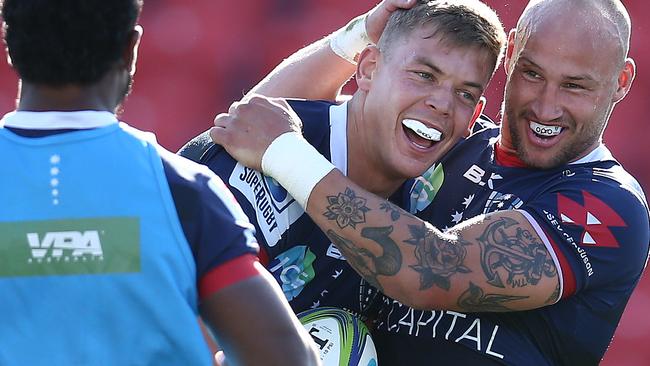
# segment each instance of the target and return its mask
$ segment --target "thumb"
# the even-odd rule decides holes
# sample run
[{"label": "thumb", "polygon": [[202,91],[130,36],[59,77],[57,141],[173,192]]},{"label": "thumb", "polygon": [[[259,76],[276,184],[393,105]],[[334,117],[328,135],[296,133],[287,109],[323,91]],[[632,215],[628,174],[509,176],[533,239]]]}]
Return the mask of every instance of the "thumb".
[{"label": "thumb", "polygon": [[223,146],[229,140],[228,135],[229,137],[229,131],[225,128],[220,126],[216,126],[211,128],[209,133],[212,140],[215,144]]}]

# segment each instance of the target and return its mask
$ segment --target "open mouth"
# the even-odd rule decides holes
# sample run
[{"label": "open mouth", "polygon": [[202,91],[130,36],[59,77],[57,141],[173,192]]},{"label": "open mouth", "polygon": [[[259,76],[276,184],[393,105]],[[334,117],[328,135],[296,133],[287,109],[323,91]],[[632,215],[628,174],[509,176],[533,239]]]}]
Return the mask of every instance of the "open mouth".
[{"label": "open mouth", "polygon": [[431,148],[434,144],[442,139],[442,132],[434,128],[427,127],[426,125],[419,121],[412,119],[404,119],[402,123],[405,132],[410,141],[419,148],[426,149]]}]

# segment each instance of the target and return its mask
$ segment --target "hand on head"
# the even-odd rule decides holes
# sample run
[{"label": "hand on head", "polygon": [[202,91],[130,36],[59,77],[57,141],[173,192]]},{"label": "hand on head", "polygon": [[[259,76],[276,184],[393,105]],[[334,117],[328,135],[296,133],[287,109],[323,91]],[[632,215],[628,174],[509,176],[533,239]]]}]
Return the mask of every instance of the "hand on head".
[{"label": "hand on head", "polygon": [[409,9],[417,3],[417,0],[384,0],[367,13],[366,25],[366,29],[368,36],[373,43],[377,44],[390,16],[395,10],[402,9]]},{"label": "hand on head", "polygon": [[214,126],[210,132],[211,137],[214,142],[224,147],[228,153],[241,163],[256,170],[261,170],[262,157],[267,148],[278,136],[291,131],[302,133],[302,121],[283,99],[277,98],[269,98],[258,95],[254,95],[249,98],[232,104],[228,112],[217,115],[214,120]]}]

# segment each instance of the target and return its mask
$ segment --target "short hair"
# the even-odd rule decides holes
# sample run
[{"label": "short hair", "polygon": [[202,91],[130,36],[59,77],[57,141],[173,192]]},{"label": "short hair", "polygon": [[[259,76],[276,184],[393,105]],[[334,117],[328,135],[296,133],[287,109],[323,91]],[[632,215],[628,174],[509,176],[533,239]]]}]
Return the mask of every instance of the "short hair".
[{"label": "short hair", "polygon": [[130,33],[134,28],[142,8],[142,0],[2,0],[3,34],[12,63],[20,78],[27,82],[57,87],[67,85],[88,85],[99,81],[122,56],[128,43]]},{"label": "short hair", "polygon": [[390,46],[398,39],[409,35],[417,28],[428,25],[433,27],[432,37],[440,35],[444,41],[452,45],[463,47],[476,47],[487,51],[494,63],[492,75],[496,70],[503,56],[507,39],[506,33],[498,16],[492,8],[478,0],[436,0],[428,1],[418,0],[417,4],[410,9],[401,9],[393,12],[378,43],[379,48],[390,53]]}]

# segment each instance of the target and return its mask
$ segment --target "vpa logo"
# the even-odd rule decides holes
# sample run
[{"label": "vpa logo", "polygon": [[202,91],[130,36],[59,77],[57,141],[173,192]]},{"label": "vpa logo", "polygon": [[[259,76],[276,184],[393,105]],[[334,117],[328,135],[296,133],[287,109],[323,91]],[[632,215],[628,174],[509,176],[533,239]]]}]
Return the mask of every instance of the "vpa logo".
[{"label": "vpa logo", "polygon": [[60,260],[60,258],[78,260],[79,257],[86,255],[95,258],[102,259],[103,253],[99,232],[95,230],[87,231],[75,231],[47,232],[42,237],[37,233],[27,233],[27,240],[31,250],[32,259],[40,262],[48,257]]},{"label": "vpa logo", "polygon": [[141,261],[141,248],[140,219],[136,217],[103,217],[76,219],[5,222],[0,223],[0,277],[68,275],[79,274],[136,273],[140,271]]}]

